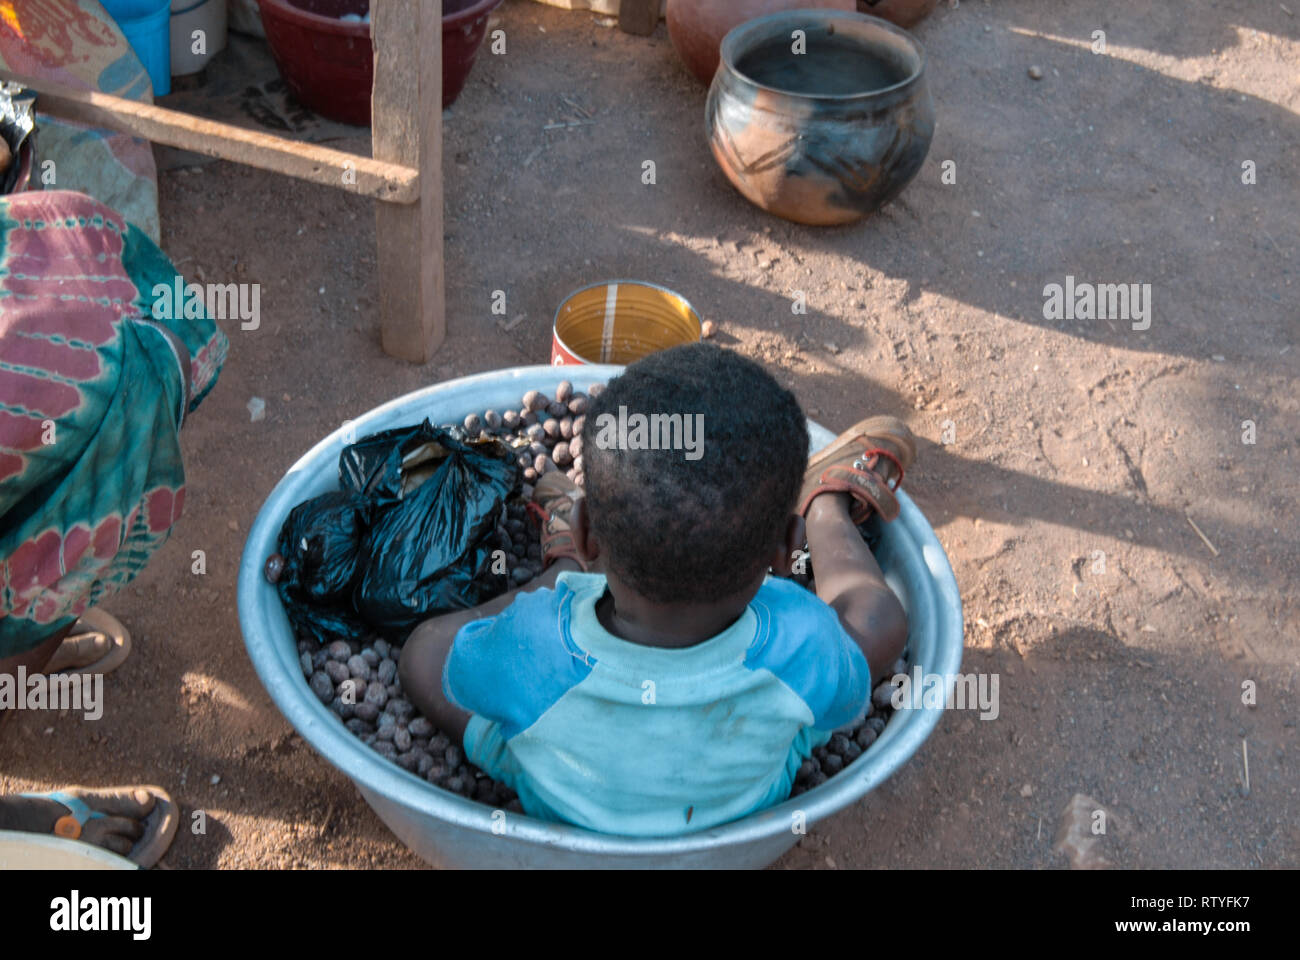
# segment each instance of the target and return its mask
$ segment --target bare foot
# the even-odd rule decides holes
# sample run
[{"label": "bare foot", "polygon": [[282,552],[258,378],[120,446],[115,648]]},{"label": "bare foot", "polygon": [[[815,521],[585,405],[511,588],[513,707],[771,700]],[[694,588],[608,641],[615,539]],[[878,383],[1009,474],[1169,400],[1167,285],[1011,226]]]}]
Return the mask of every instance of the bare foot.
[{"label": "bare foot", "polygon": [[[104,813],[105,817],[88,819],[82,827],[79,839],[126,857],[145,831],[144,821],[154,809],[157,800],[149,791],[138,788],[95,790],[88,788],[70,787],[61,791],[81,800],[93,811]],[[4,794],[0,799],[0,829],[53,835],[56,822],[71,813],[67,807],[53,799]]]},{"label": "bare foot", "polygon": [[59,645],[43,671],[47,673],[55,673],[82,668],[105,658],[113,648],[113,641],[105,634],[100,631],[67,636]]}]

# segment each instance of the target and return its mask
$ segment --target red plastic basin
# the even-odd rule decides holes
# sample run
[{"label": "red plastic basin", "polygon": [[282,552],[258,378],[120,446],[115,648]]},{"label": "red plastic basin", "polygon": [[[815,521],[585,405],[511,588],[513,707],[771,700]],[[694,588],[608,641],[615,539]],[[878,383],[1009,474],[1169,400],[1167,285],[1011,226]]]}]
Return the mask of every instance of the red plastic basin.
[{"label": "red plastic basin", "polygon": [[[343,14],[363,14],[371,7],[371,0],[258,0],[266,35],[281,74],[297,99],[320,115],[345,123],[369,125],[374,58],[369,24],[340,21]],[[443,78],[442,107],[453,103],[464,86],[483,39],[489,14],[503,0],[443,0],[442,34]]]}]

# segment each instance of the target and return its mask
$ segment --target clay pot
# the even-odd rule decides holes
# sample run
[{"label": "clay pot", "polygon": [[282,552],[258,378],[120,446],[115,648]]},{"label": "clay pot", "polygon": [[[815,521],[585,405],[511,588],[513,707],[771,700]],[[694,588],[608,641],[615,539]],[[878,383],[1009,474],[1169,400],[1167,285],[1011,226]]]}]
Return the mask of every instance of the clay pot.
[{"label": "clay pot", "polygon": [[856,0],[668,0],[666,17],[669,34],[674,47],[689,70],[705,85],[709,84],[719,64],[719,49],[722,39],[731,29],[753,18],[780,11],[797,9],[828,8],[849,11],[854,10]]},{"label": "clay pot", "polygon": [[857,0],[857,8],[860,12],[886,19],[904,28],[909,28],[927,16],[937,7],[939,0]]},{"label": "clay pot", "polygon": [[[721,47],[722,63],[711,86],[706,107],[707,130],[715,160],[742,195],[766,211],[795,222],[816,225],[846,224],[874,211],[893,199],[919,171],[933,136],[934,112],[926,78],[924,51],[909,33],[883,20],[854,12],[811,10],[778,13],[752,20],[729,32]],[[806,51],[794,53],[790,39],[794,30],[804,30]]]}]

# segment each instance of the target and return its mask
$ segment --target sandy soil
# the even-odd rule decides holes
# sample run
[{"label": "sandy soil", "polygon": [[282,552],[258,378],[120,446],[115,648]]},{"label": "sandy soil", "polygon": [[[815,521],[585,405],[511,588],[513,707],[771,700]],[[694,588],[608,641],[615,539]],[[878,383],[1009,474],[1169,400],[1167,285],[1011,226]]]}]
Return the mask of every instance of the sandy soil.
[{"label": "sandy soil", "polygon": [[[966,605],[965,669],[1001,676],[998,720],[952,711],[907,767],[854,807],[816,826],[779,867],[1065,867],[1051,846],[1062,809],[1077,791],[1098,799],[1123,824],[1105,837],[1104,854],[1120,867],[1274,867],[1300,864],[1295,736],[1298,610],[1296,318],[1300,215],[1294,172],[1300,144],[1300,22],[1273,3],[946,3],[916,31],[926,48],[939,125],[925,169],[898,201],[868,222],[837,230],[810,230],[770,219],[738,197],[715,167],[703,139],[703,92],[678,63],[663,26],[648,40],[598,26],[593,17],[511,0],[500,11],[509,54],[483,57],[445,124],[448,343],[425,368],[391,362],[378,347],[372,205],[337,192],[220,163],[161,177],[164,247],[195,279],[262,283],[262,329],[231,332],[231,357],[216,390],[185,431],[189,486],[184,520],[141,578],[108,606],[134,630],[135,655],[108,680],[105,717],[18,715],[5,731],[0,790],[155,781],[208,818],[206,836],[182,832],[164,863],[172,867],[419,867],[344,778],[303,743],[269,701],[244,652],[235,607],[235,577],[244,538],[260,502],[299,454],[345,419],[416,387],[485,369],[546,361],[553,308],[571,288],[611,276],[645,277],[681,291],[720,327],[719,340],[770,365],[823,424],[842,429],[869,410],[904,414],[922,445],[907,486],[948,549]],[[1153,284],[1151,329],[1120,322],[1043,320],[1043,288],[1065,278]],[[505,334],[489,310],[491,290],[505,289],[517,328]],[[582,105],[596,122],[552,132],[542,126],[575,115],[562,97]],[[791,290],[807,291],[807,316],[790,314]],[[249,397],[266,398],[266,420],[249,422]],[[206,551],[207,575],[191,574],[191,553]],[[658,184],[640,182],[645,159],[657,162]],[[1108,54],[1092,54],[1091,34],[1106,31]],[[956,161],[956,184],[941,183],[943,161]],[[1245,160],[1256,164],[1257,184],[1241,183]],[[1256,684],[1256,706],[1243,704],[1243,682]],[[1250,790],[1243,789],[1243,742],[1248,745]],[[1243,443],[1244,420],[1255,422],[1256,443]]]}]

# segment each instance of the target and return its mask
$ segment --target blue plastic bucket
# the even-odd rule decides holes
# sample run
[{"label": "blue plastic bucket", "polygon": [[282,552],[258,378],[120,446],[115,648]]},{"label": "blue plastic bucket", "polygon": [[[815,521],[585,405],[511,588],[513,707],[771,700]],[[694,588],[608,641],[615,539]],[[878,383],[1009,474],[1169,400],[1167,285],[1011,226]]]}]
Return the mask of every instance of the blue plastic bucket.
[{"label": "blue plastic bucket", "polygon": [[170,18],[171,0],[100,0],[103,7],[116,22],[149,75],[155,97],[170,93]]}]

